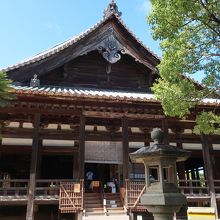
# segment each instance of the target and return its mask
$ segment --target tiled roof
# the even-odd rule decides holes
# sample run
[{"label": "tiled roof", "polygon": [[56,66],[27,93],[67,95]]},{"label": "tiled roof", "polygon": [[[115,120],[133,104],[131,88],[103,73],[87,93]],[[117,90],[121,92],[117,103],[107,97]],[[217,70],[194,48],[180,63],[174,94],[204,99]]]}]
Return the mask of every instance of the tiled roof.
[{"label": "tiled roof", "polygon": [[[85,98],[98,99],[103,100],[126,101],[151,102],[159,103],[160,102],[156,99],[155,95],[147,93],[131,92],[111,90],[101,90],[97,89],[79,88],[62,87],[44,86],[40,87],[18,86],[13,86],[11,87],[15,90],[13,92],[18,95],[33,96],[42,96],[47,97],[62,98],[78,98],[76,97]],[[220,99],[209,99],[207,98],[200,101],[201,105],[209,105],[213,106],[220,105]]]},{"label": "tiled roof", "polygon": [[17,68],[21,67],[40,61],[57,53],[58,53],[63,50],[74,44],[95,30],[99,27],[112,16],[114,15],[121,24],[135,39],[140,45],[144,48],[153,56],[157,59],[159,60],[160,58],[146,47],[135,35],[125,24],[122,20],[117,14],[113,13],[108,16],[109,17],[104,17],[98,22],[93,26],[77,36],[74,37],[68,40],[49,49],[30,58],[24,60],[20,62],[5,68],[1,70],[7,72]]},{"label": "tiled roof", "polygon": [[57,87],[47,86],[43,87],[39,87],[17,86],[13,86],[11,87],[15,90],[13,92],[18,95],[21,94],[29,96],[35,96],[56,97],[61,97],[78,98],[76,97],[85,98],[103,99],[114,100],[127,100],[132,101],[130,100],[137,101],[152,101],[157,102],[154,96],[154,95],[146,93],[126,92],[112,90],[105,90],[93,89],[83,88]]}]

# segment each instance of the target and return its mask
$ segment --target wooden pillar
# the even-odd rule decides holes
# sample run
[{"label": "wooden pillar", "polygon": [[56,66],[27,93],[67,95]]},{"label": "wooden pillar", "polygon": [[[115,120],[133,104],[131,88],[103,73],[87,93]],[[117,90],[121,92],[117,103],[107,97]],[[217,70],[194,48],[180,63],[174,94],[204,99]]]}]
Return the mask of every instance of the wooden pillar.
[{"label": "wooden pillar", "polygon": [[162,128],[162,129],[165,135],[164,142],[164,144],[169,144],[169,136],[168,123],[167,119],[163,119],[162,122],[162,126],[161,124]]},{"label": "wooden pillar", "polygon": [[122,135],[123,151],[123,183],[125,187],[125,179],[128,179],[128,173],[129,157],[129,148],[128,131],[128,119],[125,117],[123,117],[122,120]]},{"label": "wooden pillar", "polygon": [[195,170],[194,166],[191,170],[191,174],[192,180],[196,180]]},{"label": "wooden pillar", "polygon": [[85,170],[84,172],[85,160],[85,118],[84,116],[80,116],[80,121],[79,138],[79,179],[84,179],[84,174]]},{"label": "wooden pillar", "polygon": [[[178,176],[179,174],[179,179],[185,180],[186,179],[185,174],[185,163],[183,162],[178,162],[177,164]],[[179,141],[176,143],[177,148],[182,149],[183,149],[182,141],[180,139],[180,135],[182,134],[178,133],[177,133]],[[185,183],[181,183],[180,185],[185,185]]]},{"label": "wooden pillar", "polygon": [[73,152],[73,173],[72,178],[75,180],[80,179],[78,178],[79,174],[78,176],[79,169],[79,165],[78,158],[79,157],[77,152]]},{"label": "wooden pillar", "polygon": [[36,174],[38,158],[38,154],[39,136],[39,129],[40,119],[40,115],[41,114],[37,113],[34,115],[33,130],[33,135],[32,150],[31,155],[30,174],[29,187],[27,199],[27,205],[26,220],[33,220],[34,218],[34,200],[35,192],[36,178]]},{"label": "wooden pillar", "polygon": [[[177,166],[178,171],[179,179],[185,180],[186,179],[185,174],[185,166],[184,162],[179,162],[178,161]],[[182,149],[182,143],[180,144],[181,143],[177,143],[177,147],[181,149]]]},{"label": "wooden pillar", "polygon": [[[79,174],[78,176],[79,170],[79,159],[78,161],[79,155],[79,150],[77,151],[76,153],[75,149],[73,151],[73,179],[75,180],[79,179]],[[77,142],[76,140],[74,143],[74,148],[75,148],[78,148],[79,149],[79,144],[78,140]]]},{"label": "wooden pillar", "polygon": [[219,179],[219,171],[218,162],[217,164],[218,160],[217,159],[216,161],[215,154],[212,143],[212,138],[210,137],[207,139],[209,140],[209,144],[210,154],[211,162],[213,169],[213,178],[215,179]]},{"label": "wooden pillar", "polygon": [[201,136],[202,146],[203,159],[204,163],[204,167],[207,179],[209,192],[211,197],[211,207],[214,207],[216,210],[216,216],[218,219],[217,205],[215,193],[214,181],[213,170],[212,164],[211,162],[210,147],[212,147],[210,143],[209,142],[208,138],[206,135],[202,134]]},{"label": "wooden pillar", "polygon": [[[4,126],[4,122],[3,123],[0,123],[0,159],[2,157],[2,139],[3,137],[2,137],[2,131]],[[1,178],[1,176],[0,177]],[[0,174],[1,175],[1,174]]]},{"label": "wooden pillar", "polygon": [[[192,180],[194,180],[196,180],[196,175],[194,166],[191,170],[191,176]],[[192,183],[193,186],[196,186],[198,182],[194,182],[194,181]]]},{"label": "wooden pillar", "polygon": [[[0,126],[0,159],[2,156],[2,149],[1,151],[2,143],[2,137],[1,124]],[[0,176],[0,178],[1,178],[1,177]]]},{"label": "wooden pillar", "polygon": [[122,173],[122,165],[120,164],[118,164],[118,183],[121,188],[123,186]]},{"label": "wooden pillar", "polygon": [[38,156],[37,167],[36,174],[36,178],[39,179],[40,179],[41,175],[41,171],[42,161],[42,153],[40,151],[41,147],[42,149],[43,143],[42,139],[40,139],[38,145],[38,153],[39,151]]},{"label": "wooden pillar", "polygon": [[[182,139],[181,134],[185,133],[184,132],[184,129],[178,127],[174,129],[171,130],[176,134],[176,139],[177,139],[176,143],[176,147],[180,149],[183,149]],[[186,180],[185,167],[185,163],[183,162],[178,162],[177,164],[177,168],[178,176],[180,180]],[[184,182],[180,182],[179,185],[182,186],[186,185],[186,183]]]},{"label": "wooden pillar", "polygon": [[195,171],[196,173],[196,178],[199,182],[200,178],[198,167],[197,166]]},{"label": "wooden pillar", "polygon": [[187,168],[186,173],[187,180],[190,180],[189,171]]}]

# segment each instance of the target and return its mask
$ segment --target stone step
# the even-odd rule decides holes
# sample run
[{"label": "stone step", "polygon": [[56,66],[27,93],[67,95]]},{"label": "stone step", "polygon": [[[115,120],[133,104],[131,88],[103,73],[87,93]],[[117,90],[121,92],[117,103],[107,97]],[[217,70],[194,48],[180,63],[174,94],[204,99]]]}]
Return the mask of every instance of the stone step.
[{"label": "stone step", "polygon": [[124,211],[124,208],[122,207],[112,207],[114,208],[110,207],[107,207],[107,209],[111,211],[116,210],[120,210]]},{"label": "stone step", "polygon": [[129,220],[129,216],[126,214],[115,214],[113,215],[109,214],[108,216],[104,215],[93,215],[83,216],[82,220],[117,220],[115,219],[124,220]]},{"label": "stone step", "polygon": [[95,208],[87,208],[85,209],[86,213],[86,215],[91,215],[100,214],[104,214],[104,208],[102,207],[99,207]]},{"label": "stone step", "polygon": [[112,210],[107,209],[107,214],[110,215],[124,214],[127,213],[123,210],[125,209],[110,209]]}]

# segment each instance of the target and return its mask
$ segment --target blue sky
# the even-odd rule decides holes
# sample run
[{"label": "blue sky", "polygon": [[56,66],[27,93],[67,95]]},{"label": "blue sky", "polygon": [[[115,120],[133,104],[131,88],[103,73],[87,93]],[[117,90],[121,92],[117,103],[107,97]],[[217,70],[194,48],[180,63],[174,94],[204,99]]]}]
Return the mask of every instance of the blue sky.
[{"label": "blue sky", "polygon": [[[103,11],[111,0],[28,0],[0,0],[1,5],[0,20],[1,33],[0,36],[0,69],[16,63],[30,57],[35,55],[68,39],[79,34],[89,28],[101,19],[103,15]],[[146,16],[149,12],[151,7],[149,0],[115,0],[121,12],[122,10],[122,19],[126,24],[147,47],[158,55],[161,56],[158,42],[156,42],[151,38],[150,29],[146,21]]]}]

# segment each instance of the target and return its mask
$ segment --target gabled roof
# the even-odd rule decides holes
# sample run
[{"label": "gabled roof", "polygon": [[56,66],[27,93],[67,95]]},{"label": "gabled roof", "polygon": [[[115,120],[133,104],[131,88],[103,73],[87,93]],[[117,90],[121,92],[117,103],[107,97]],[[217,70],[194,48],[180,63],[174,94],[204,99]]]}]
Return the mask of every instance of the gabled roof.
[{"label": "gabled roof", "polygon": [[[106,16],[93,26],[84,32],[66,41],[32,57],[16,64],[1,70],[7,72],[10,78],[16,81],[17,76],[20,75],[22,81],[29,79],[35,74],[41,75],[44,71],[49,71],[53,68],[59,67],[62,63],[57,63],[57,67],[53,62],[53,67],[49,67],[52,60],[57,60],[58,55],[61,56],[61,61],[69,62],[70,60],[96,49],[95,45],[87,46],[87,48],[78,46],[85,39],[89,40],[95,32],[101,37],[103,34],[103,39],[98,39],[102,42],[107,35],[100,29],[105,26],[108,33],[113,32],[114,37],[117,38],[118,32],[125,33],[129,36],[125,39],[127,40],[128,38],[132,41],[133,47],[131,52],[131,47],[121,40],[119,43],[123,45],[125,49],[125,53],[127,53],[133,57],[137,61],[141,62],[153,71],[157,71],[156,65],[160,62],[160,59],[141,42],[135,35],[125,24],[122,20],[117,12],[114,10],[109,12]],[[42,67],[45,62],[46,67]],[[73,50],[75,54],[71,54]],[[65,52],[69,50],[69,53]]]}]

